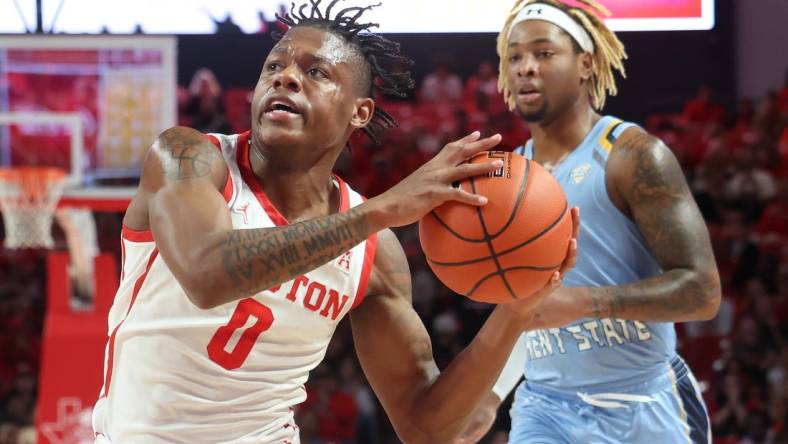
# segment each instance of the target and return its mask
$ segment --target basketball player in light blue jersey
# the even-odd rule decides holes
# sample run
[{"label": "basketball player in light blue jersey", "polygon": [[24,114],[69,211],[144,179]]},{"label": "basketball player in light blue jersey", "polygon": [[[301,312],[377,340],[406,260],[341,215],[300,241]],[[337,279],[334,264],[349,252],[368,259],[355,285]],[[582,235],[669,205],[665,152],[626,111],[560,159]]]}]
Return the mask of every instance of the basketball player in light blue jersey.
[{"label": "basketball player in light blue jersey", "polygon": [[576,267],[564,278],[564,286],[541,302],[541,307],[485,405],[478,408],[461,442],[475,442],[490,428],[499,405],[524,372],[525,379],[516,390],[509,443],[550,444],[631,443],[656,444],[711,443],[708,415],[694,377],[676,350],[674,323],[710,319],[716,315],[720,299],[720,282],[707,231],[675,156],[661,141],[635,125],[600,113],[607,94],[616,94],[614,71],[624,74],[625,47],[595,14],[608,12],[593,0],[583,0],[579,9],[551,0],[517,1],[497,42],[501,63],[499,86],[511,109],[516,110],[530,126],[533,138],[515,151],[544,165],[562,185],[570,205],[579,207],[582,220]]}]

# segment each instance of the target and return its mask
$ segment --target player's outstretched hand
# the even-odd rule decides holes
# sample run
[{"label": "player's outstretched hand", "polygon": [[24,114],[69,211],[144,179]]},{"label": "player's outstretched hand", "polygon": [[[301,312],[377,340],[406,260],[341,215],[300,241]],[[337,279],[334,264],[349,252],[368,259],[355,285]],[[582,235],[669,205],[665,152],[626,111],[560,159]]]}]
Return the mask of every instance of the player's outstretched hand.
[{"label": "player's outstretched hand", "polygon": [[456,201],[471,205],[481,206],[487,203],[486,197],[468,192],[452,186],[453,183],[469,177],[485,175],[503,166],[503,162],[499,160],[474,164],[466,163],[467,159],[477,153],[491,149],[500,143],[502,137],[498,134],[483,139],[478,131],[463,138],[448,144],[432,159],[392,188],[372,200],[382,208],[386,215],[387,225],[392,227],[407,225],[417,221],[434,208],[448,201]]}]

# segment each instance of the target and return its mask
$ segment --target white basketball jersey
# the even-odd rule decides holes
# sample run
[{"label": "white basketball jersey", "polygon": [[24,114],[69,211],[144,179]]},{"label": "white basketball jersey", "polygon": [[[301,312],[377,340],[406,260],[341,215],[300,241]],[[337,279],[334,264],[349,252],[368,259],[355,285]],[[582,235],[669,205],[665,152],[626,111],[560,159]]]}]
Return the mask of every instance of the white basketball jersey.
[{"label": "white basketball jersey", "polygon": [[[200,310],[192,304],[159,254],[152,233],[132,231],[124,227],[122,236],[123,260],[121,282],[108,318],[109,335],[105,358],[105,377],[100,399],[94,409],[93,423],[97,441],[119,443],[298,443],[298,435],[292,408],[306,399],[304,387],[309,372],[320,363],[337,324],[363,298],[375,255],[376,241],[375,235],[328,263],[291,281],[248,298],[208,310]],[[230,172],[224,191],[235,229],[251,229],[288,224],[266,197],[253,175],[249,159],[249,133],[234,136],[214,135],[208,136],[222,151]],[[342,212],[363,202],[363,198],[352,190],[340,179],[334,180],[340,191]]]}]

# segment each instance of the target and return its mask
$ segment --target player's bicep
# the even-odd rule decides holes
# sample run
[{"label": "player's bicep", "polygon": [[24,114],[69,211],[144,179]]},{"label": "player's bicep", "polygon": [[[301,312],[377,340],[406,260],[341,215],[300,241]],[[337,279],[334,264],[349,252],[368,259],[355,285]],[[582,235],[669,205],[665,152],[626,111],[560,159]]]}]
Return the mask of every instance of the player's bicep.
[{"label": "player's bicep", "polygon": [[617,168],[618,173],[617,188],[624,198],[633,218],[658,262],[664,270],[676,268],[699,269],[713,266],[713,259],[706,225],[687,184],[682,168],[673,153],[658,139],[643,131],[623,141],[625,146],[617,147],[610,161],[618,163]]},{"label": "player's bicep", "polygon": [[232,228],[228,209],[220,190],[227,179],[227,166],[219,150],[202,134],[192,129],[176,127],[165,131],[150,149],[144,163],[141,184],[141,191],[145,197],[149,216],[150,227],[163,258],[179,280],[186,277],[184,274],[199,257],[201,244],[209,234]]},{"label": "player's bicep", "polygon": [[391,231],[385,230],[379,234],[379,244],[375,267],[369,285],[369,296],[351,315],[351,319],[355,346],[362,368],[400,435],[414,432],[407,422],[407,414],[411,409],[413,401],[437,376],[439,372],[433,359],[431,342],[427,331],[418,315],[412,307],[410,273],[406,259],[401,247]]}]

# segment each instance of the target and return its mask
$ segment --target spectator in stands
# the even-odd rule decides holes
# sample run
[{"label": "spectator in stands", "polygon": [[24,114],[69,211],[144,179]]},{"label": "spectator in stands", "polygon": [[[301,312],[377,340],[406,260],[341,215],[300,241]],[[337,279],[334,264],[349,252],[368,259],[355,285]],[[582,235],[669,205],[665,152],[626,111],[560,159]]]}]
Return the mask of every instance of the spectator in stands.
[{"label": "spectator in stands", "polygon": [[773,176],[769,171],[757,165],[753,150],[743,150],[734,152],[734,161],[737,171],[727,183],[725,190],[725,198],[730,202],[745,209],[750,221],[757,221],[764,206],[776,193],[776,184]]},{"label": "spectator in stands", "polygon": [[225,117],[222,99],[222,89],[215,75],[210,69],[202,68],[195,73],[189,86],[190,98],[188,106],[187,104],[186,113],[191,117],[191,125],[194,129],[206,133],[214,132],[227,134],[233,132]]},{"label": "spectator in stands", "polygon": [[[788,123],[784,128],[781,136],[778,142],[778,165],[775,173],[779,178],[788,179]],[[788,113],[788,111],[783,111],[784,113]]]},{"label": "spectator in stands", "polygon": [[191,123],[190,116],[188,115],[191,98],[191,94],[188,88],[182,85],[178,85],[176,92],[176,100],[178,112],[178,125],[183,126],[190,126]]},{"label": "spectator in stands", "polygon": [[[774,287],[774,295],[775,315],[780,328],[781,333],[784,338],[788,337],[788,259],[785,255],[785,251],[783,251],[783,255],[777,269]],[[788,366],[785,368],[788,370]]]},{"label": "spectator in stands", "polygon": [[33,407],[35,404],[35,398],[31,395],[12,391],[0,404],[4,405],[4,409],[0,414],[0,424],[11,424],[20,427],[31,425],[33,424]]},{"label": "spectator in stands", "polygon": [[458,75],[451,70],[451,66],[449,60],[444,57],[438,57],[435,62],[433,71],[424,78],[420,92],[420,99],[428,102],[446,104],[453,104],[459,102],[462,96],[463,90],[462,81]]},{"label": "spectator in stands", "polygon": [[354,357],[347,353],[342,359],[339,365],[340,389],[343,393],[354,399],[358,412],[356,424],[356,438],[357,442],[367,444],[378,444],[380,441],[380,433],[377,418],[377,400],[374,394],[361,375]]},{"label": "spectator in stands", "polygon": [[758,108],[755,119],[755,124],[759,132],[765,136],[769,140],[777,140],[780,136],[783,129],[786,123],[780,110],[777,93],[771,90],[761,101]]},{"label": "spectator in stands", "polygon": [[701,161],[695,169],[693,179],[690,183],[699,207],[707,223],[721,223],[722,209],[719,205],[722,203],[725,186],[733,172],[734,166],[731,161],[730,155],[726,141],[721,135],[716,135],[709,140],[707,149]]},{"label": "spectator in stands", "polygon": [[721,382],[721,386],[718,390],[716,398],[716,412],[713,408],[712,421],[713,435],[715,438],[736,437],[740,436],[746,424],[747,412],[743,399],[739,378],[734,373],[728,373]]},{"label": "spectator in stands", "polygon": [[304,410],[313,412],[316,416],[318,427],[319,438],[325,442],[333,442],[347,444],[352,444],[356,438],[356,423],[358,416],[358,408],[354,398],[340,389],[339,381],[334,372],[335,370],[327,365],[323,364],[314,370],[311,377],[312,381],[308,389],[308,399],[302,406]]},{"label": "spectator in stands", "polygon": [[464,91],[464,97],[465,109],[468,114],[479,113],[484,113],[490,116],[501,116],[508,113],[508,110],[502,96],[498,90],[498,73],[493,63],[489,61],[482,61],[479,66],[476,74],[470,77],[466,83]]},{"label": "spectator in stands", "polygon": [[298,416],[298,422],[300,430],[300,440],[302,444],[325,444],[319,437],[319,428],[317,416],[314,411],[302,408],[302,412]]},{"label": "spectator in stands", "polygon": [[763,322],[753,315],[748,313],[743,315],[738,321],[738,328],[734,329],[733,348],[733,353],[736,359],[740,362],[742,370],[750,381],[757,382],[764,381],[768,370],[777,363],[779,339],[774,336],[772,331]]},{"label": "spectator in stands", "polygon": [[774,444],[775,432],[771,427],[771,420],[767,412],[763,410],[758,409],[748,413],[744,429],[745,431],[744,435],[738,444]]},{"label": "spectator in stands", "polygon": [[788,179],[782,179],[777,187],[776,199],[770,203],[764,210],[757,224],[756,230],[758,243],[761,251],[770,254],[774,258],[778,259],[783,247],[788,243]]},{"label": "spectator in stands", "polygon": [[700,87],[696,97],[688,102],[685,106],[682,115],[685,122],[691,126],[700,127],[715,123],[722,124],[725,117],[725,113],[724,108],[713,101],[713,93],[711,88],[707,84]]},{"label": "spectator in stands", "polygon": [[752,127],[755,115],[755,109],[753,101],[750,99],[742,99],[737,103],[737,107],[734,119],[731,125],[732,129],[748,129]]}]

